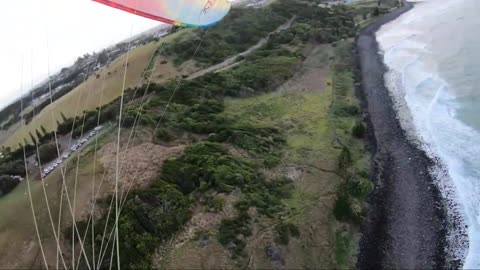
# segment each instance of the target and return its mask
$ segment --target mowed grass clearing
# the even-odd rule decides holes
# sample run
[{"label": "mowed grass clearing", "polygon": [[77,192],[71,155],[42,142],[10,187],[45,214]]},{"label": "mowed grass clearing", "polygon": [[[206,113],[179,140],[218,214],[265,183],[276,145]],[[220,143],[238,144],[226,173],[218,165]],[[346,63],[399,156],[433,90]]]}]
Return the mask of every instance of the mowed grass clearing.
[{"label": "mowed grass clearing", "polygon": [[226,102],[226,115],[235,119],[240,124],[254,124],[260,127],[264,127],[275,126],[287,134],[287,147],[289,154],[289,159],[293,160],[304,159],[308,151],[312,156],[319,152],[326,154],[331,153],[331,132],[328,121],[328,110],[331,99],[331,91],[326,91],[322,93],[291,92],[266,94],[261,96],[243,99],[228,99]]},{"label": "mowed grass clearing", "polygon": [[[62,122],[61,112],[68,118],[81,115],[84,110],[88,111],[93,110],[102,105],[107,104],[120,96],[122,90],[126,59],[127,55],[124,54],[105,67],[89,77],[86,81],[70,92],[42,110],[39,114],[35,116],[29,124],[19,127],[4,141],[3,146],[14,149],[19,147],[19,143],[24,144],[24,139],[31,143],[29,132],[35,135],[35,131],[43,125],[47,131],[54,131],[57,127],[57,121]],[[132,88],[147,82],[144,76],[144,71],[148,68],[156,50],[160,47],[163,42],[171,42],[177,38],[184,38],[190,35],[191,29],[186,29],[160,39],[158,42],[152,42],[143,46],[131,50],[128,61],[125,89]],[[181,69],[191,70],[192,63],[188,63],[187,68],[180,67],[176,68],[169,59],[160,56],[156,58],[157,63],[154,75],[155,82],[162,82],[176,77]],[[167,63],[161,64],[162,61],[167,61]]]}]

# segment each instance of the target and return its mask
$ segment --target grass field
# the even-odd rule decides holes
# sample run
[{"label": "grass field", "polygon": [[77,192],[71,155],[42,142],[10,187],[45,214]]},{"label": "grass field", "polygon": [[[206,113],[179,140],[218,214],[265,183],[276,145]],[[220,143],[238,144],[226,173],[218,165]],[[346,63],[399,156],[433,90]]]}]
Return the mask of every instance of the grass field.
[{"label": "grass field", "polygon": [[[25,180],[10,193],[0,199],[0,262],[1,268],[10,269],[28,269],[41,268],[43,263],[33,217],[32,209],[30,204],[27,181]],[[48,210],[44,192],[38,172],[31,172],[29,179],[30,187],[35,214],[40,236],[50,267],[56,267],[56,243]],[[92,147],[95,143],[93,139],[81,153],[78,165],[78,183],[76,195],[75,209],[81,209],[85,204],[90,202],[92,191],[92,182],[94,174],[97,181],[97,188],[103,173],[103,167],[97,162],[95,168],[95,175],[93,168],[94,163]],[[56,229],[59,215],[59,202],[63,179],[61,172],[58,168],[44,180],[45,189],[54,224]],[[77,157],[72,155],[67,164],[65,179],[72,204],[74,203],[74,182],[76,173]],[[71,226],[71,215],[65,196],[62,211],[62,230],[59,238],[63,239],[63,233],[67,227]],[[112,138],[108,128],[99,138],[99,143]],[[65,253],[66,261],[70,255]],[[78,217],[81,212],[75,213]]]},{"label": "grass field", "polygon": [[231,100],[227,101],[227,115],[236,119],[240,119],[239,123],[254,123],[260,127],[275,126],[288,133],[287,142],[289,150],[289,157],[292,161],[305,158],[305,151],[312,155],[321,152],[326,155],[331,153],[331,139],[328,121],[328,106],[331,99],[329,91],[321,93],[297,93],[293,92],[281,93],[273,93],[253,98]]},{"label": "grass field", "polygon": [[[27,269],[40,267],[43,263],[42,261],[31,207],[29,199],[27,182],[24,181],[13,191],[0,200],[0,250],[0,264],[2,268],[19,269]],[[43,247],[49,259],[50,266],[54,266],[56,258],[55,251],[56,244],[49,215],[41,181],[30,179],[32,199],[36,215],[35,214]],[[56,229],[58,220],[59,200],[62,179],[59,169],[45,179],[45,187],[54,224]],[[87,190],[92,180],[92,166],[81,161],[78,181],[81,183],[77,192],[77,196],[78,202],[88,201],[86,194],[92,193]],[[64,205],[62,213],[62,229],[71,224],[71,215],[68,209],[66,200],[64,200]],[[67,175],[66,180],[72,202],[73,204],[73,183],[75,170],[71,170]],[[98,179],[101,175],[101,167],[97,167]],[[70,165],[76,165],[76,161],[72,160]]]},{"label": "grass field", "polygon": [[[9,136],[5,140],[2,145],[6,147],[17,148],[19,143],[23,143],[25,138],[30,141],[29,131],[35,135],[35,130],[40,128],[43,125],[48,132],[57,128],[57,120],[62,122],[61,112],[67,117],[79,116],[85,110],[93,110],[102,105],[107,104],[118,97],[122,90],[123,80],[126,58],[126,54],[119,57],[106,67],[97,72],[99,79],[95,74],[89,77],[86,81],[70,92],[42,110],[39,114],[35,116],[29,124],[24,127],[19,127],[13,132],[9,132]],[[160,41],[151,43],[134,49],[130,52],[129,57],[126,79],[126,89],[127,89],[147,82],[142,76],[148,67],[155,52],[160,46],[162,42],[170,42],[177,38],[187,36],[192,32],[188,29],[186,29],[160,39]],[[181,66],[177,68],[169,60],[160,56],[156,58],[157,63],[155,72],[153,78],[154,82],[161,82],[176,77],[179,73],[179,69],[183,72],[189,72],[193,70],[193,63],[186,63],[185,67]],[[164,60],[168,62],[164,64],[161,64]]]}]

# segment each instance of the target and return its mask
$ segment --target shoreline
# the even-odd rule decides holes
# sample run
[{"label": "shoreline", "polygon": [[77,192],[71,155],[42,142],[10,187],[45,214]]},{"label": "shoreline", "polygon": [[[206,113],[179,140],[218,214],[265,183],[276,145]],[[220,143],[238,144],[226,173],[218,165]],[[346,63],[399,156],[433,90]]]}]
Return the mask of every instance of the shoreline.
[{"label": "shoreline", "polygon": [[375,189],[368,199],[369,207],[367,220],[362,227],[362,237],[360,241],[360,251],[357,264],[358,269],[395,268],[419,268],[428,269],[457,268],[461,266],[459,262],[447,263],[447,214],[442,197],[433,177],[428,173],[435,164],[425,152],[412,143],[398,121],[394,105],[384,81],[384,77],[387,69],[380,54],[375,34],[380,27],[412,9],[414,4],[404,1],[404,6],[393,11],[362,29],[356,39],[357,79],[361,84],[356,91],[363,97],[362,106],[368,117],[369,137],[369,145],[372,156],[371,171]]}]

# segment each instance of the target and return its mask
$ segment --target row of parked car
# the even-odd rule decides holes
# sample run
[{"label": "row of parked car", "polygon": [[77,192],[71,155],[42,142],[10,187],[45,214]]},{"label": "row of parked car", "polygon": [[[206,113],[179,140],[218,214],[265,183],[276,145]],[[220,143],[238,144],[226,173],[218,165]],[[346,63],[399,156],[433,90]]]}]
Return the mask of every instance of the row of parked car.
[{"label": "row of parked car", "polygon": [[42,171],[42,179],[49,175],[49,174],[61,164],[71,155],[77,150],[85,143],[91,138],[97,134],[103,127],[104,126],[98,126],[82,139],[70,147],[70,149],[65,152],[62,156],[49,166]]}]

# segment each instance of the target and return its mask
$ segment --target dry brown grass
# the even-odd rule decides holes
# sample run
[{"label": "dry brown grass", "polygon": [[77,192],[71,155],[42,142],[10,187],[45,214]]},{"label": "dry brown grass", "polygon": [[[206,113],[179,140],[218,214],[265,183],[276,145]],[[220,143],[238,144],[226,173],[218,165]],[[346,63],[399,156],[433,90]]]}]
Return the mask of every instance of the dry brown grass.
[{"label": "dry brown grass", "polygon": [[[149,142],[146,142],[138,145],[129,147],[129,149],[122,151],[120,155],[121,174],[120,183],[120,189],[122,190],[145,188],[149,186],[158,176],[161,166],[166,159],[176,156],[183,152],[185,145],[168,147],[154,144]],[[100,157],[100,161],[107,171],[106,175],[106,185],[111,186],[110,190],[113,190],[115,180],[116,158],[116,142],[111,142],[102,147],[99,152]]]},{"label": "dry brown grass", "polygon": [[[57,126],[57,120],[62,122],[61,112],[67,117],[79,116],[85,110],[93,110],[102,105],[107,104],[119,97],[122,91],[124,71],[125,71],[126,54],[124,54],[105,67],[89,77],[86,81],[70,92],[42,110],[39,114],[34,117],[31,122],[24,127],[18,125],[11,128],[4,138],[2,145],[6,147],[17,148],[19,143],[24,143],[24,138],[31,142],[29,132],[35,135],[35,130],[39,130],[42,125],[49,131],[53,131]],[[191,29],[186,29],[165,37],[156,42],[152,42],[146,45],[133,49],[129,55],[126,77],[126,84],[125,89],[132,88],[146,83],[144,72],[147,68],[155,52],[160,46],[162,42],[170,42],[177,38],[184,38],[190,35]],[[158,83],[166,81],[182,74],[188,74],[192,73],[198,69],[191,60],[178,67],[173,66],[171,59],[166,59],[163,55],[156,58],[157,65],[152,80]],[[161,64],[162,61],[167,61],[167,64]]]},{"label": "dry brown grass", "polygon": [[[224,200],[224,206],[222,211],[218,212],[209,212],[205,206],[197,205],[193,211],[192,217],[182,230],[170,241],[162,245],[156,252],[154,256],[154,266],[159,269],[232,269],[236,267],[230,256],[230,252],[223,247],[211,234],[221,223],[224,218],[233,218],[237,212],[233,205],[240,199],[240,191],[228,194],[209,194],[222,197]],[[202,247],[199,246],[197,241],[192,241],[197,237],[203,233],[210,234],[207,246]]]},{"label": "dry brown grass", "polygon": [[[40,251],[36,234],[28,195],[26,182],[23,182],[9,194],[0,199],[0,268],[19,269],[43,268],[43,261]],[[104,198],[113,192],[113,185],[115,162],[115,147],[116,136],[111,132],[101,139],[97,153],[97,159],[94,163],[94,145],[93,141],[81,151],[77,175],[77,159],[74,155],[68,162],[65,178],[70,196],[71,204],[75,203],[75,216],[77,221],[88,220],[93,200],[93,192],[99,194],[98,198]],[[129,133],[122,131],[120,160],[125,160],[125,164],[121,172],[122,189],[133,184],[132,188],[145,187],[158,176],[158,171],[164,161],[181,153],[185,146],[181,145],[172,147],[155,145],[140,138],[125,151]],[[41,238],[50,268],[56,268],[56,244],[49,218],[41,182],[37,180],[31,180],[31,192]],[[59,198],[62,181],[62,177],[59,168],[45,179],[48,200],[52,211],[55,226],[58,220]],[[65,196],[62,211],[62,228],[61,233],[62,239],[66,229],[71,227],[72,218]],[[63,251],[68,264],[70,263],[71,253],[62,240]],[[105,210],[98,207],[94,215],[98,218]],[[74,188],[75,179],[77,179],[77,187],[75,193]],[[95,191],[91,188],[95,178]],[[34,175],[32,179],[39,179]],[[74,203],[74,193],[76,197]]]}]

